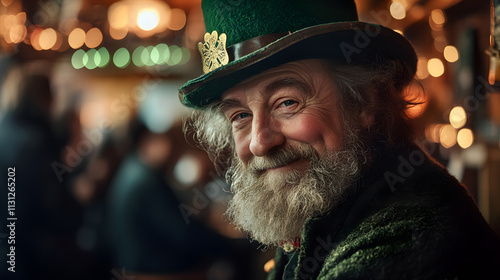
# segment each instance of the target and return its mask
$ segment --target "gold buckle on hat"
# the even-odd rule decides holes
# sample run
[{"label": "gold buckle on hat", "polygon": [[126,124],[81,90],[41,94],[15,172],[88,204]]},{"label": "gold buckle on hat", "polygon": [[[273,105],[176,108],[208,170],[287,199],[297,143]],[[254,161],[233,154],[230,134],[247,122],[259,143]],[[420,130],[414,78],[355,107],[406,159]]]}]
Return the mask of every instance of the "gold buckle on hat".
[{"label": "gold buckle on hat", "polygon": [[204,36],[204,43],[198,42],[198,49],[202,57],[203,71],[205,74],[210,72],[224,65],[228,64],[229,58],[226,48],[227,35],[223,32],[219,37],[217,31],[214,30],[211,34],[207,32]]}]

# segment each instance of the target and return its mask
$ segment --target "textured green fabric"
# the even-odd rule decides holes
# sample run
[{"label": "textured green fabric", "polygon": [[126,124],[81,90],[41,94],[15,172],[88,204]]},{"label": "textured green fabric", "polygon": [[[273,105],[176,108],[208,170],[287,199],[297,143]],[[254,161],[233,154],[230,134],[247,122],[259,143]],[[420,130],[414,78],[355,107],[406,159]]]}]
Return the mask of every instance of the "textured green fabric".
[{"label": "textured green fabric", "polygon": [[362,181],[357,193],[348,198],[339,208],[323,217],[312,218],[306,222],[302,238],[302,246],[294,273],[283,275],[286,262],[282,249],[277,250],[276,265],[267,279],[497,279],[500,274],[500,244],[497,237],[485,222],[467,191],[439,165],[426,157],[425,162],[419,161],[416,156],[424,153],[414,146],[410,151],[383,152],[384,156],[379,157],[376,165]]},{"label": "textured green fabric", "polygon": [[306,1],[293,0],[291,1],[281,0],[255,1],[249,0],[204,0],[202,4],[207,32],[217,31],[219,35],[223,33],[227,35],[226,47],[262,35],[290,32],[290,34],[236,60],[229,59],[229,63],[189,81],[179,89],[179,100],[187,107],[202,108],[219,99],[223,92],[242,81],[265,70],[294,60],[314,58],[328,58],[343,64],[365,65],[379,63],[382,59],[395,60],[407,66],[409,70],[405,75],[405,79],[411,79],[415,75],[417,59],[414,49],[404,37],[390,29],[378,25],[358,22],[354,0],[334,1],[328,0]]},{"label": "textured green fabric", "polygon": [[227,34],[227,46],[263,35],[276,33],[293,32],[311,26],[319,25],[328,23],[358,20],[355,3],[351,1],[316,0],[315,2],[300,0],[255,0],[251,1],[235,0],[203,0],[202,5],[206,29],[209,33],[215,30],[220,34],[223,33]]}]

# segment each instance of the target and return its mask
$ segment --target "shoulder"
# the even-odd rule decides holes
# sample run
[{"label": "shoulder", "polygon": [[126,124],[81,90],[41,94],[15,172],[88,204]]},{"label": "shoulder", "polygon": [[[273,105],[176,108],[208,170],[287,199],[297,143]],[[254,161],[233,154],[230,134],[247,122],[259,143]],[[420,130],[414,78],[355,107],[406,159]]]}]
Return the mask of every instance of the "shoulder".
[{"label": "shoulder", "polygon": [[[339,238],[339,244],[327,255],[321,274],[327,279],[334,278],[415,279],[444,279],[451,275],[458,275],[467,271],[476,273],[487,270],[488,266],[499,260],[499,246],[498,240],[484,220],[466,189],[441,166],[432,160],[420,148],[394,155],[395,160],[384,166],[376,180],[366,186],[350,209]],[[396,182],[389,179],[396,178]]]}]

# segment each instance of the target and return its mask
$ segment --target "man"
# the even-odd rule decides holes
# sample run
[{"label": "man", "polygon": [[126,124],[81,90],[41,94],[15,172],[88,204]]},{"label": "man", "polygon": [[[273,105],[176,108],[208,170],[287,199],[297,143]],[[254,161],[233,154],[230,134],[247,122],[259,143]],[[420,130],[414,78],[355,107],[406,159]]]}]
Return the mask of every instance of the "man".
[{"label": "man", "polygon": [[187,124],[221,170],[225,171],[234,196],[226,213],[238,227],[249,232],[251,238],[269,247],[277,246],[275,264],[268,279],[489,279],[496,276],[500,259],[498,239],[486,223],[465,188],[444,169],[412,142],[412,132],[405,109],[414,104],[404,98],[405,89],[412,83],[417,59],[412,46],[400,35],[381,26],[358,22],[355,4],[351,1],[244,1],[222,1],[210,0],[202,3],[207,33],[204,42],[199,44],[205,74],[185,84],[180,90],[180,100],[187,106],[199,108]]}]

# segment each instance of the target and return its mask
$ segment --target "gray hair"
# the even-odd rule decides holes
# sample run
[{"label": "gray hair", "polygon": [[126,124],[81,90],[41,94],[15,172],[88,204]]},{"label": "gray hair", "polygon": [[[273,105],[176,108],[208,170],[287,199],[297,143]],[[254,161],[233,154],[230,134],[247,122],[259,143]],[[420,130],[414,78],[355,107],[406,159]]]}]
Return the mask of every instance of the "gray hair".
[{"label": "gray hair", "polygon": [[[405,96],[405,89],[416,80],[405,78],[410,76],[411,71],[406,65],[396,61],[383,61],[377,64],[365,66],[339,65],[334,62],[329,62],[329,71],[338,89],[340,106],[344,123],[351,123],[357,119],[361,110],[369,110],[374,116],[374,124],[370,127],[367,142],[375,140],[386,142],[393,145],[401,145],[411,143],[413,135],[413,129],[406,111],[410,107],[417,104],[414,100],[408,100]],[[207,151],[217,170],[221,175],[230,166],[235,153],[231,125],[220,109],[220,102],[215,102],[201,110],[193,111],[190,117],[185,122],[184,129],[187,135],[191,135],[201,148]]]}]

